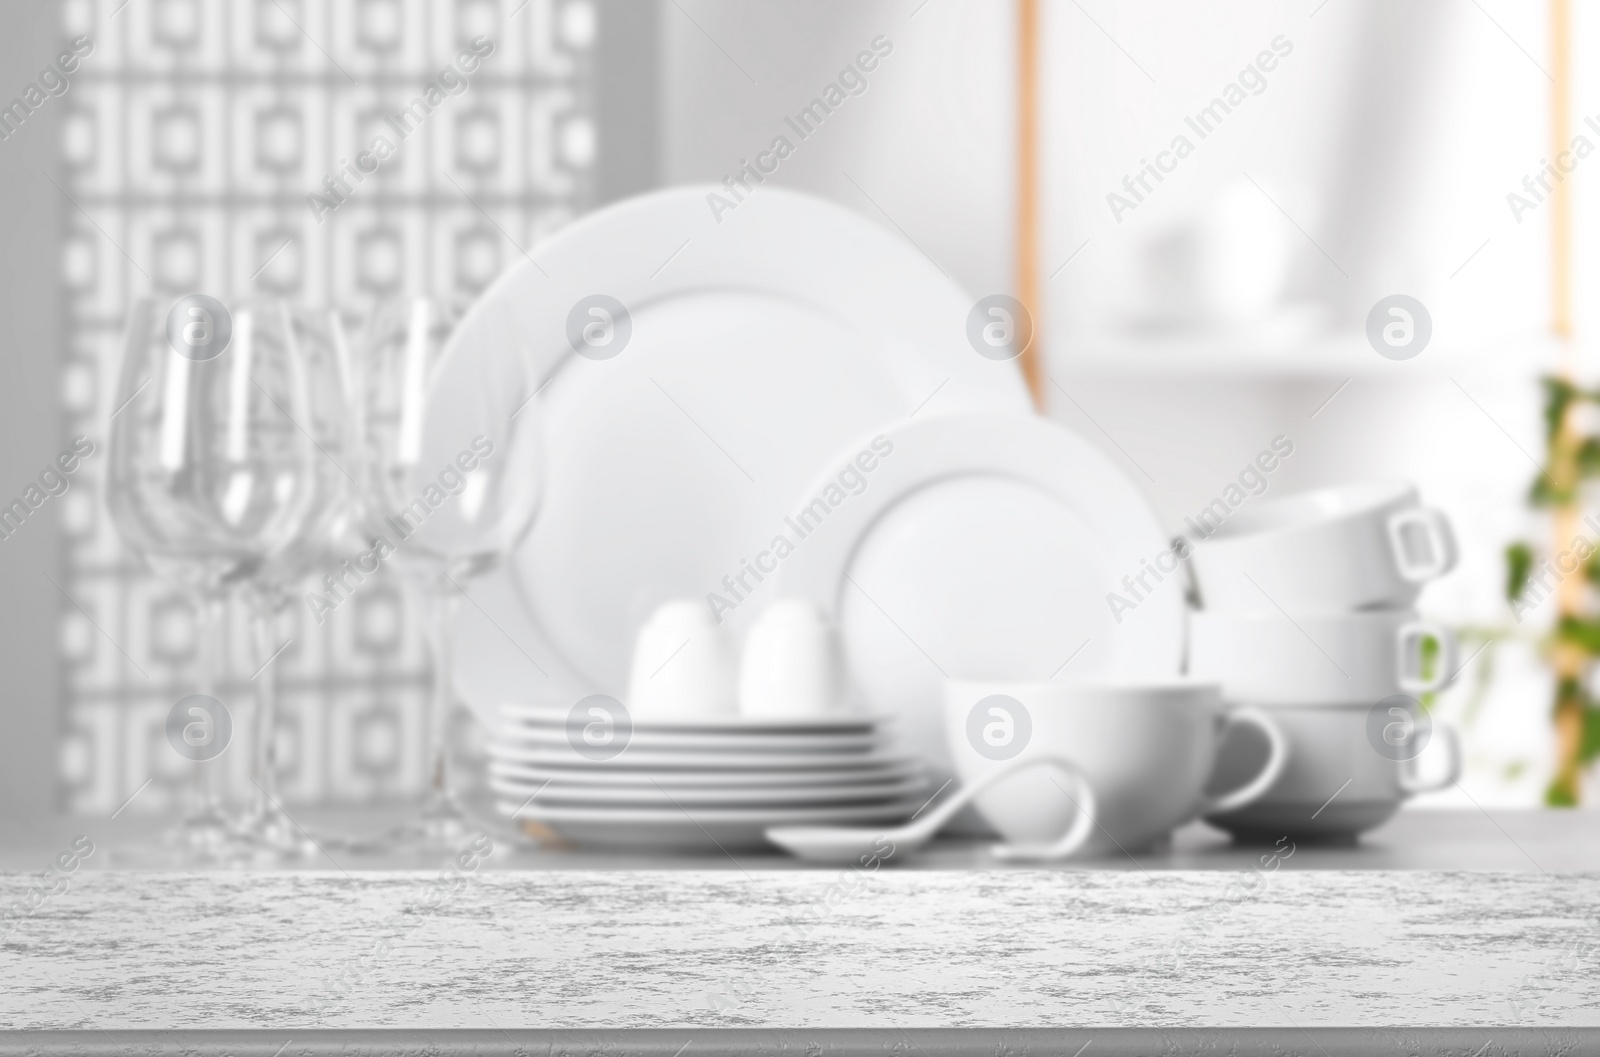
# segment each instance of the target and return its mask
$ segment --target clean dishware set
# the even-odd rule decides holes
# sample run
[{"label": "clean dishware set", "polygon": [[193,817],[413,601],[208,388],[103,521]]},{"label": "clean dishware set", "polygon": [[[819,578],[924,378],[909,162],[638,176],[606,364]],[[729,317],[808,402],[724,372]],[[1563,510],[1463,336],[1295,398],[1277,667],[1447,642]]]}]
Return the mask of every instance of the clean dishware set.
[{"label": "clean dishware set", "polygon": [[[484,708],[507,705],[489,756],[499,804],[534,832],[586,843],[774,843],[812,858],[843,854],[891,834],[895,818],[798,820],[782,810],[813,810],[823,787],[837,785],[839,811],[870,786],[872,805],[926,830],[930,813],[950,830],[999,835],[1014,858],[1148,848],[1194,817],[1270,819],[1285,791],[1316,783],[1325,756],[1298,705],[1340,709],[1441,684],[1452,640],[1405,611],[1421,583],[1454,561],[1447,523],[1404,493],[1367,519],[1362,489],[1240,511],[1195,562],[1207,596],[1184,672],[1189,613],[1183,572],[1153,563],[1170,542],[1138,488],[1091,444],[1032,414],[1014,366],[978,354],[965,335],[970,303],[916,251],[828,205],[783,192],[754,197],[712,248],[691,237],[704,226],[697,194],[688,189],[646,196],[582,219],[543,245],[539,267],[515,267],[480,299],[449,343],[440,385],[491,375],[514,348],[530,357],[543,425],[565,443],[545,447],[541,515],[504,567],[505,630],[540,660],[536,678],[501,650],[481,649],[464,692]],[[612,758],[592,759],[569,711],[584,703],[626,716],[632,737]],[[1250,576],[1345,657],[1335,685],[1306,661],[1325,659],[1250,583]],[[604,311],[611,326],[599,351],[575,339],[571,313]],[[933,799],[886,800],[914,766],[926,773]],[[877,752],[893,777],[874,784],[838,764],[842,753],[865,765]],[[1420,788],[1413,770],[1382,758],[1395,788]],[[1106,605],[1132,575],[1142,587],[1130,608]],[[1265,751],[1241,762],[1230,746],[1254,739]]]},{"label": "clean dishware set", "polygon": [[[1420,619],[1412,607],[1424,585],[1454,567],[1457,551],[1449,522],[1439,511],[1421,505],[1415,489],[1405,484],[1369,483],[1293,495],[1242,509],[1193,546],[1191,561],[1202,605],[1191,624],[1190,673],[1219,682],[1227,700],[1260,708],[1275,720],[1290,744],[1289,763],[1265,795],[1247,805],[1207,812],[1207,821],[1244,838],[1351,836],[1382,823],[1412,794],[1448,787],[1459,777],[1460,747],[1452,727],[1430,722],[1421,699],[1449,685],[1457,671],[1456,641],[1448,629]],[[1437,734],[1447,760],[1430,778],[1420,762],[1432,734]],[[1250,757],[1243,751],[1229,754],[1219,778]]]},{"label": "clean dishware set", "polygon": [[[947,798],[955,774],[937,706],[947,676],[1047,680],[1057,672],[1169,677],[1181,672],[1184,636],[1183,587],[1172,579],[1118,623],[1102,601],[1107,590],[1167,542],[1144,496],[1095,446],[1035,415],[1015,365],[978,352],[967,335],[972,303],[915,248],[844,209],[777,189],[743,203],[739,220],[707,237],[703,192],[689,187],[641,197],[584,217],[540,245],[538,266],[517,264],[483,294],[450,340],[435,387],[469,391],[497,373],[526,370],[546,443],[539,475],[541,509],[529,533],[478,596],[494,625],[465,610],[458,625],[461,691],[488,724],[502,724],[501,702],[535,703],[558,715],[596,694],[624,704],[640,731],[653,722],[745,723],[783,717],[835,676],[803,658],[832,653],[847,713],[880,717],[886,746],[923,764],[931,792]],[[663,605],[693,598],[728,638],[720,644],[692,632],[689,612],[668,618]],[[545,792],[501,795],[522,820],[553,829]],[[830,630],[831,644],[793,610],[783,618],[779,600],[808,602]],[[705,672],[697,714],[665,712]],[[510,752],[516,738],[500,735],[490,757]],[[626,768],[634,743],[606,769]]]},{"label": "clean dishware set", "polygon": [[[940,828],[1002,837],[996,855],[1027,860],[1144,849],[1198,816],[1248,836],[1274,828],[1341,769],[1357,789],[1320,824],[1353,832],[1423,784],[1412,760],[1357,758],[1374,702],[1442,687],[1453,664],[1453,639],[1408,610],[1422,584],[1455,561],[1448,524],[1407,489],[1345,488],[1241,509],[1192,552],[1204,608],[1190,617],[1182,570],[1160,565],[1170,543],[1142,492],[1092,444],[1033,414],[1018,370],[974,344],[971,302],[915,249],[837,206],[772,188],[706,240],[703,192],[689,187],[636,198],[577,220],[500,278],[458,320],[422,299],[388,306],[349,349],[336,316],[284,315],[283,337],[212,367],[216,407],[163,407],[196,387],[150,383],[149,356],[129,356],[124,462],[111,505],[125,536],[208,605],[258,568],[263,652],[286,584],[318,563],[360,551],[359,569],[394,558],[425,600],[436,661],[428,744],[429,799],[419,820],[379,840],[386,847],[448,847],[462,832],[443,729],[458,693],[491,731],[487,782],[499,810],[539,839],[649,848],[781,846],[809,859],[842,859],[887,843],[907,854]],[[292,846],[272,789],[270,748],[261,749],[255,845]],[[171,419],[188,414],[193,473],[175,460]],[[199,796],[191,829],[223,835],[213,797]],[[466,576],[478,577],[474,607],[454,607]],[[242,407],[264,439],[225,424]],[[257,470],[220,491],[192,483]],[[1265,748],[1244,761],[1229,746],[1252,737]],[[270,747],[269,689],[256,717]],[[1107,605],[1133,577],[1133,605]],[[169,521],[201,536],[167,540]]]}]

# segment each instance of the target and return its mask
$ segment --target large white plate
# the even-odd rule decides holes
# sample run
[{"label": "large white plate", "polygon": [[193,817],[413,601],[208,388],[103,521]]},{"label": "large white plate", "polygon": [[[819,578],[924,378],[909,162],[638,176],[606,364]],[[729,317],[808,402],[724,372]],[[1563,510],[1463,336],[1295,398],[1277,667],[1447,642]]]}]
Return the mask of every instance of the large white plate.
[{"label": "large white plate", "polygon": [[923,804],[923,798],[915,797],[876,805],[856,805],[788,810],[775,808],[746,811],[706,809],[647,809],[557,808],[540,806],[536,800],[520,807],[518,801],[500,801],[497,806],[503,814],[541,823],[576,843],[606,847],[723,851],[770,846],[764,836],[765,828],[784,825],[848,825],[878,822],[891,825],[907,818]]},{"label": "large white plate", "polygon": [[688,769],[677,770],[633,771],[568,767],[535,766],[512,761],[496,760],[488,764],[488,772],[535,785],[548,780],[563,785],[580,785],[616,788],[644,787],[691,788],[715,787],[724,788],[799,788],[818,785],[852,784],[857,785],[898,781],[923,774],[922,768],[914,761],[882,766],[812,770],[707,771]]},{"label": "large white plate", "polygon": [[513,780],[500,777],[491,772],[489,787],[497,793],[519,798],[536,797],[538,803],[559,807],[637,808],[666,807],[742,808],[758,806],[777,806],[795,808],[842,802],[862,803],[904,798],[926,788],[928,782],[921,777],[867,785],[819,785],[796,787],[765,787],[734,789],[661,786],[616,788]]},{"label": "large white plate", "polygon": [[947,677],[1046,681],[1059,674],[1110,673],[1130,677],[1175,675],[1182,661],[1185,607],[1180,575],[1168,571],[1132,610],[1114,614],[1107,595],[1126,592],[1123,577],[1140,575],[1169,545],[1144,496],[1110,460],[1075,434],[1041,419],[998,415],[923,417],[886,433],[893,446],[861,495],[848,496],[779,568],[779,592],[806,597],[837,617],[852,690],[867,709],[897,714],[905,740],[942,771],[950,766],[943,735],[941,682]]},{"label": "large white plate", "polygon": [[[838,206],[768,185],[717,222],[705,202],[710,186],[675,189],[636,198],[582,218],[537,248],[486,290],[454,334],[437,379],[444,407],[482,393],[513,407],[524,392],[540,394],[518,416],[532,416],[544,433],[539,517],[507,568],[470,589],[479,605],[459,607],[460,690],[478,707],[518,695],[566,705],[589,692],[624,695],[634,631],[659,604],[674,597],[704,598],[771,544],[801,491],[825,466],[841,471],[856,451],[849,445],[913,414],[982,410],[1030,413],[1015,364],[980,357],[965,337],[972,301],[903,237]],[[619,355],[599,361],[575,354],[567,338],[568,315],[580,300],[599,293],[620,300],[630,314],[631,338]],[[428,423],[428,453],[444,466],[467,443],[446,422]],[[772,594],[770,583],[756,588],[726,619],[738,635]],[[505,594],[514,582],[522,605]]]},{"label": "large white plate", "polygon": [[[659,752],[734,753],[754,754],[773,752],[779,753],[857,756],[870,751],[884,742],[884,736],[872,733],[835,736],[793,735],[757,737],[684,734],[634,730],[627,743],[630,750]],[[534,749],[554,751],[570,748],[565,729],[520,727],[501,727],[501,741]]]},{"label": "large white plate", "polygon": [[748,771],[779,770],[837,770],[851,767],[866,770],[902,765],[913,761],[909,756],[878,751],[848,755],[763,753],[759,754],[637,751],[629,747],[611,759],[595,760],[582,755],[568,744],[541,749],[497,741],[486,748],[490,759],[538,766],[571,767],[597,771],[650,769]]},{"label": "large white plate", "polygon": [[[823,734],[868,732],[893,718],[882,714],[841,713],[832,715],[805,717],[730,716],[726,717],[667,716],[629,717],[633,732],[684,732],[721,735],[759,735],[800,733]],[[571,708],[506,703],[499,707],[503,721],[536,728],[566,728]]]}]

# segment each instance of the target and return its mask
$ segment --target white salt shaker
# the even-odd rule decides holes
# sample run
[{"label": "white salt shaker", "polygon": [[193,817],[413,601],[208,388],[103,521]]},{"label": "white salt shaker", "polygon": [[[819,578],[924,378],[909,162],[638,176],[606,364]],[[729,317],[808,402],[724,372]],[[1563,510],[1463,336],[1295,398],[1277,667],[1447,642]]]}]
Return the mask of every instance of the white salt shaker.
[{"label": "white salt shaker", "polygon": [[757,619],[747,635],[737,689],[740,714],[766,718],[796,718],[828,715],[842,710],[842,678],[837,641],[830,621],[816,605],[796,597],[776,600]]}]

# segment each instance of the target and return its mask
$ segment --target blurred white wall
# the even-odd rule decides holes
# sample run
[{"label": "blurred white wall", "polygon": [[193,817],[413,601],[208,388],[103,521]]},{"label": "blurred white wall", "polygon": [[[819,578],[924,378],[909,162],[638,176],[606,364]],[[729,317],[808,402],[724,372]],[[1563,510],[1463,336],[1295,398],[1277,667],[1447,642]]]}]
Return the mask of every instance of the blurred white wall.
[{"label": "blurred white wall", "polygon": [[[664,42],[662,134],[665,182],[720,181],[782,133],[795,142],[796,150],[773,178],[778,184],[823,194],[884,224],[898,226],[965,288],[986,293],[1008,288],[1010,267],[1012,110],[1010,6],[1005,3],[938,0],[906,3],[803,2],[741,3],[734,0],[668,0],[661,15]],[[868,89],[848,101],[803,143],[783,122],[819,94],[856,55],[881,34],[894,48],[867,77]]]},{"label": "blurred white wall", "polygon": [[[1052,376],[1051,411],[1128,466],[1172,526],[1213,495],[1278,432],[1293,437],[1297,451],[1271,487],[1286,490],[1367,477],[1409,477],[1454,518],[1464,551],[1460,569],[1424,594],[1424,611],[1454,624],[1508,624],[1499,555],[1506,541],[1537,527],[1521,503],[1541,449],[1535,377],[1547,363],[1548,206],[1515,218],[1505,199],[1550,156],[1545,5],[1445,0],[1312,0],[1195,5],[1171,0],[1065,0],[1044,4],[1044,339]],[[668,183],[721,179],[774,135],[868,41],[881,33],[895,43],[862,96],[850,99],[774,176],[776,183],[825,195],[903,233],[976,296],[1012,289],[1013,5],[986,0],[742,4],[736,0],[670,0],[664,9],[663,176]],[[1500,656],[1496,689],[1474,713],[1466,788],[1479,803],[1535,803],[1549,775],[1549,689],[1530,649],[1511,646]],[[1392,292],[1415,295],[1431,310],[1435,336],[1422,356],[1402,363],[1379,358],[1359,332],[1371,302]],[[1119,224],[1105,196],[1183,133],[1196,147]],[[1263,82],[1201,141],[1186,123],[1276,41],[1280,52]],[[1580,290],[1588,289],[1598,158],[1574,172]],[[1580,67],[1573,129],[1600,113],[1600,83]],[[1576,58],[1594,53],[1596,21],[1580,4]],[[1470,695],[1463,686],[1442,702],[1443,714],[1464,719]],[[1579,297],[1581,333],[1593,313],[1589,298]]]}]

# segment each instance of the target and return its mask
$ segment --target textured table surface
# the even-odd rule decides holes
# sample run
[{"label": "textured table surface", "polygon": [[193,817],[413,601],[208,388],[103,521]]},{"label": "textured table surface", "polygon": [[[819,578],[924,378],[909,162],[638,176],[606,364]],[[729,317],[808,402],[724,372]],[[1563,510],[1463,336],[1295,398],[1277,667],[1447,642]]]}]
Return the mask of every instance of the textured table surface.
[{"label": "textured table surface", "polygon": [[[1039,1053],[1100,1032],[1102,1052],[1140,1052],[1138,1029],[1202,1032],[1239,1050],[1242,1029],[1264,1029],[1261,1052],[1319,1052],[1332,1029],[1394,1029],[1339,1049],[1380,1052],[1419,1029],[1438,1053],[1491,1028],[1460,1057],[1497,1038],[1503,1050],[1593,1052],[1600,1034],[1542,1035],[1538,1029],[1600,1028],[1600,847],[1594,815],[1412,813],[1354,849],[1297,848],[1286,858],[1182,833],[1171,849],[1127,862],[1044,870],[984,868],[974,848],[945,848],[930,859],[960,868],[851,870],[771,868],[782,860],[675,860],[672,869],[598,869],[595,857],[527,854],[502,844],[471,873],[364,869],[353,860],[308,871],[177,873],[81,868],[29,911],[0,928],[0,1028],[62,1034],[0,1037],[0,1050],[69,1041],[77,1052],[128,1052],[126,1031],[234,1032],[232,1051],[274,1057],[273,1032],[327,1041],[381,1028],[426,1033],[486,1031],[525,1052],[565,1052],[550,1032],[576,1032],[573,1051],[673,1053],[672,1038],[730,1039],[727,1029],[761,1029],[774,1050],[846,1051],[915,1049],[874,1033],[899,1032],[931,1055],[951,1028],[1049,1031]],[[39,872],[0,875],[0,908],[43,884]],[[1431,832],[1436,869],[1389,869],[1398,853],[1425,867]],[[1476,835],[1485,869],[1464,869]],[[1406,850],[1386,846],[1396,827],[1414,843]],[[984,1051],[1017,1049],[998,1035]]]},{"label": "textured table surface", "polygon": [[1293,872],[1285,865],[1273,873],[902,872],[487,872],[430,895],[436,874],[264,874],[92,873],[41,907],[8,937],[0,967],[0,1024],[8,1028],[500,1028],[941,1027],[1540,1025],[1600,1025],[1600,876],[1485,872]]}]

